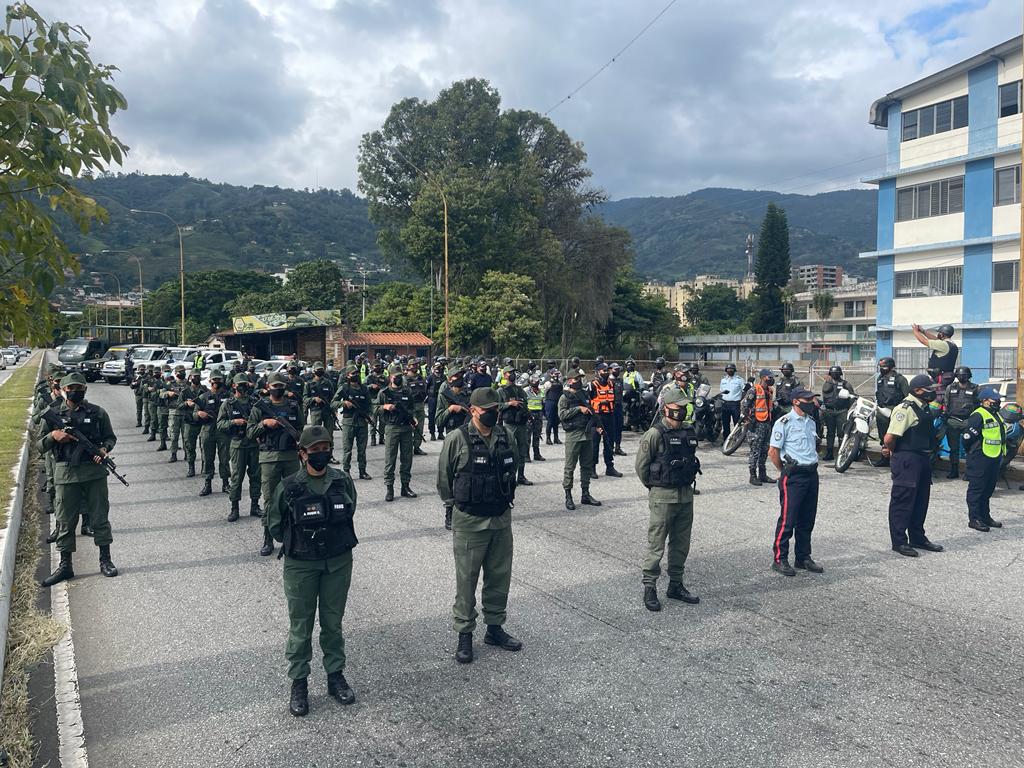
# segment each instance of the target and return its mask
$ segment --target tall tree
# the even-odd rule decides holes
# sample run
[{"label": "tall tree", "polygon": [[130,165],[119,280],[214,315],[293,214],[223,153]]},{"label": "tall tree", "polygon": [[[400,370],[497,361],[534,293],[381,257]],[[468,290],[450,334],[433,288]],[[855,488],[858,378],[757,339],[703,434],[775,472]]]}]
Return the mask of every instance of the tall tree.
[{"label": "tall tree", "polygon": [[769,203],[761,228],[755,265],[756,286],[752,296],[751,328],[756,333],[771,333],[782,332],[785,327],[785,311],[782,294],[791,277],[791,268],[788,224],[785,212],[773,203]]},{"label": "tall tree", "polygon": [[[271,296],[280,291],[280,283],[272,276],[259,273],[224,270],[213,270],[186,274],[185,280],[186,328],[189,339],[198,340],[229,325],[233,310],[244,309],[239,314],[252,314],[258,310],[251,308],[251,302],[240,302],[241,307],[234,304],[242,295]],[[174,326],[180,323],[179,284],[176,279],[164,283],[146,297],[145,306],[147,324]]]},{"label": "tall tree", "polygon": [[739,299],[735,290],[729,286],[718,284],[711,284],[695,292],[685,305],[686,320],[689,326],[700,332],[707,333],[726,333],[738,331],[747,323],[747,304]]},{"label": "tall tree", "polygon": [[812,306],[819,321],[819,330],[823,334],[828,321],[833,313],[836,303],[834,295],[828,291],[821,291],[815,293],[812,297]]},{"label": "tall tree", "polygon": [[47,23],[30,5],[19,1],[7,7],[5,28],[0,35],[0,287],[5,300],[0,302],[0,326],[18,338],[48,342],[52,320],[48,298],[57,284],[63,283],[65,271],[78,272],[79,263],[66,244],[54,222],[53,212],[64,214],[81,230],[86,232],[94,220],[106,220],[106,213],[94,200],[73,188],[72,180],[82,174],[101,171],[110,163],[120,164],[127,149],[110,131],[109,117],[128,106],[122,94],[111,85],[114,67],[95,64],[90,57],[86,31],[63,22]]}]

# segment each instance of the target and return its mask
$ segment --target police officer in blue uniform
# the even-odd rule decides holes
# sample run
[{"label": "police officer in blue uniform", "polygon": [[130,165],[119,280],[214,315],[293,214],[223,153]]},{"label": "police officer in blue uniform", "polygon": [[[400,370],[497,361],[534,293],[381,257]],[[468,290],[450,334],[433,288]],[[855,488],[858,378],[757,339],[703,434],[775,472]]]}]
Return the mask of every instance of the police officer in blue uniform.
[{"label": "police officer in blue uniform", "polygon": [[893,551],[908,557],[917,557],[920,549],[935,552],[942,551],[942,546],[933,543],[927,538],[924,526],[929,504],[932,479],[931,459],[936,443],[933,419],[928,404],[934,401],[937,395],[932,378],[925,374],[919,374],[910,379],[908,396],[893,409],[891,420],[884,438],[883,457],[890,459],[892,482],[889,512],[889,525]]},{"label": "police officer in blue uniform", "polygon": [[818,408],[814,393],[801,386],[788,391],[792,410],[778,419],[772,428],[768,457],[781,475],[779,486],[781,508],[773,540],[773,558],[772,569],[785,576],[795,576],[795,571],[788,561],[789,539],[795,535],[795,567],[815,573],[822,573],[824,569],[811,558],[811,536],[815,525],[819,487],[817,441],[817,430],[814,417]]},{"label": "police officer in blue uniform", "polygon": [[740,421],[740,405],[745,389],[745,382],[743,378],[736,375],[736,366],[730,362],[725,367],[725,376],[721,378],[720,389],[722,396],[722,410],[723,436],[728,436],[734,424]]}]

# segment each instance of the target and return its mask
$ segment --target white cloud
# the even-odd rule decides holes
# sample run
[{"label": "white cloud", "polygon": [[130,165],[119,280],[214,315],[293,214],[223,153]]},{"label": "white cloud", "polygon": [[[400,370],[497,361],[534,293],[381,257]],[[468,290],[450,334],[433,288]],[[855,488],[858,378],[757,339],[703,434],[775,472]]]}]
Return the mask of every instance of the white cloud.
[{"label": "white cloud", "polygon": [[[487,77],[502,94],[505,106],[545,111],[586,78],[664,6],[666,0],[644,0],[627,4],[605,0],[525,0],[483,4],[475,0],[198,0],[153,3],[137,0],[44,0],[36,5],[45,15],[83,25],[91,35],[95,59],[120,67],[118,83],[129,100],[129,111],[115,120],[116,131],[132,148],[126,168],[154,172],[183,172],[231,183],[355,188],[357,145],[362,134],[379,127],[392,103],[406,96],[430,98],[453,80],[471,76]],[[947,4],[933,0],[745,0],[681,0],[616,63],[550,116],[588,149],[595,180],[614,197],[682,193],[706,186],[766,187],[808,192],[845,186],[881,164],[883,137],[866,124],[869,103],[888,91],[1006,39],[1021,24],[1021,4],[998,1]],[[860,158],[868,158],[830,171],[824,169]]]}]

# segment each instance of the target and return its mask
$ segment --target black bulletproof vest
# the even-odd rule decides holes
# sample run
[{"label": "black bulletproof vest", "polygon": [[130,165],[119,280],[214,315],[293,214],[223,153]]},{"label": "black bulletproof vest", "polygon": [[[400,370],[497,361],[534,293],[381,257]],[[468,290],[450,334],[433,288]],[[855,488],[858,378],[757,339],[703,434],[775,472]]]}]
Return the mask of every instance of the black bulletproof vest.
[{"label": "black bulletproof vest", "polygon": [[896,452],[909,452],[923,454],[929,454],[935,449],[935,433],[932,418],[929,407],[922,408],[915,403],[907,402],[918,418],[918,422],[899,438],[896,445]]},{"label": "black bulletproof vest", "polygon": [[955,370],[958,353],[958,347],[952,342],[946,339],[949,349],[945,355],[939,355],[936,351],[932,350],[929,358],[928,368],[934,368],[945,373],[951,373]]},{"label": "black bulletproof vest", "polygon": [[469,431],[468,424],[460,428],[470,445],[470,457],[466,467],[456,474],[453,487],[455,505],[462,511],[478,517],[493,517],[502,515],[513,503],[516,484],[516,459],[503,428],[496,428],[495,435],[496,445],[492,456],[486,442],[478,435]]},{"label": "black bulletproof vest", "polygon": [[371,408],[369,393],[367,389],[361,385],[357,384],[346,383],[342,385],[340,392],[341,396],[336,400],[348,400],[353,403],[353,408],[342,407],[342,413],[346,416],[369,416]]},{"label": "black bulletproof vest", "polygon": [[[248,420],[251,409],[253,404],[251,399],[247,397],[241,400],[233,397],[230,401],[230,420],[243,419]],[[240,425],[231,424],[229,432],[230,436],[235,439],[244,439],[247,427],[244,425]]]},{"label": "black bulletproof vest", "polygon": [[895,372],[891,372],[885,376],[879,375],[876,390],[877,403],[879,407],[893,407],[903,400],[904,396],[898,385],[898,374]]},{"label": "black bulletproof vest", "polygon": [[514,426],[525,424],[528,419],[528,415],[526,406],[527,396],[524,390],[520,387],[516,385],[510,385],[502,388],[503,396],[503,401],[514,399],[522,400],[522,405],[518,407],[504,409],[501,414],[503,423]]},{"label": "black bulletproof vest", "polygon": [[206,421],[200,421],[200,423],[207,424],[211,424],[216,422],[223,402],[229,397],[228,392],[222,388],[219,392],[215,393],[211,391],[206,392],[197,403],[200,409],[210,414],[210,418]]},{"label": "black bulletproof vest", "polygon": [[296,560],[322,560],[335,557],[351,550],[358,542],[354,530],[353,520],[355,505],[342,480],[334,480],[323,495],[314,494],[302,483],[294,480],[293,476],[286,481],[284,493],[289,512],[284,521],[283,554]]},{"label": "black bulletproof vest", "polygon": [[310,398],[317,397],[324,401],[322,405],[310,402],[310,410],[319,410],[328,408],[332,397],[334,393],[334,388],[327,377],[319,380],[311,380],[308,384]]},{"label": "black bulletproof vest", "polygon": [[381,410],[380,415],[385,424],[399,426],[411,424],[413,417],[413,400],[410,391],[405,387],[396,390],[389,388],[384,391],[384,404],[392,404],[396,406],[394,410],[387,411]]},{"label": "black bulletproof vest", "polygon": [[549,387],[545,395],[545,400],[552,400],[557,403],[563,392],[564,388],[564,384],[551,382]]},{"label": "black bulletproof vest", "polygon": [[[282,452],[297,450],[297,444],[293,437],[282,426],[271,430],[265,430],[259,441],[261,450]],[[269,406],[267,413],[273,412],[277,419],[282,422],[288,423],[297,430],[299,429],[299,412],[300,406],[296,402],[285,399],[276,405],[269,397],[262,400]]]},{"label": "black bulletproof vest", "polygon": [[660,421],[654,426],[661,438],[660,449],[652,460],[650,467],[650,482],[652,486],[671,488],[682,488],[693,484],[700,467],[700,463],[696,456],[697,439],[694,430],[685,428],[670,430]]},{"label": "black bulletproof vest", "polygon": [[468,409],[470,405],[468,396],[465,393],[465,389],[460,393],[456,393],[449,385],[441,391],[446,400],[451,404],[460,405],[467,409],[466,411],[448,412],[446,422],[448,431],[451,431],[462,426],[469,419]]},{"label": "black bulletproof vest", "polygon": [[966,419],[977,407],[978,384],[971,382],[965,384],[955,381],[946,387],[945,394],[947,410],[947,415],[955,418]]},{"label": "black bulletproof vest", "polygon": [[582,413],[577,409],[581,406],[590,408],[590,403],[583,392],[583,390],[576,391],[570,390],[566,391],[565,396],[567,400],[567,404],[574,409],[572,416],[567,419],[562,420],[561,424],[566,431],[577,431],[586,430],[591,424],[593,418],[592,414]]},{"label": "black bulletproof vest", "polygon": [[839,399],[838,394],[841,389],[845,389],[852,392],[854,388],[844,379],[835,380],[830,377],[828,381],[833,385],[832,389],[827,393],[823,393],[823,403],[825,407],[834,410],[846,410],[852,402],[852,398],[848,399]]},{"label": "black bulletproof vest", "polygon": [[[99,407],[84,400],[76,410],[58,410],[58,413],[68,425],[77,429],[97,447],[101,445]],[[57,443],[57,449],[54,460],[61,462],[68,462],[74,465],[79,464],[85,456],[84,451],[77,442],[72,441],[67,443]]]},{"label": "black bulletproof vest", "polygon": [[421,403],[425,402],[427,395],[427,389],[425,380],[420,377],[417,377],[408,379],[407,386],[412,396],[413,403]]}]

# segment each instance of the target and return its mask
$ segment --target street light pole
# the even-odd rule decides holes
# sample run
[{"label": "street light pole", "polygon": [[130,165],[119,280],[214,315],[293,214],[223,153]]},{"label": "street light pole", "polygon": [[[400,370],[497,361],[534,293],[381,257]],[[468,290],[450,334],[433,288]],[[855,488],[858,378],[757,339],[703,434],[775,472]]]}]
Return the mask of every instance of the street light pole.
[{"label": "street light pole", "polygon": [[121,288],[119,278],[113,273],[94,272],[93,274],[100,276],[108,276],[113,278],[117,286],[118,304],[118,312],[119,326],[121,326],[119,341],[123,341],[123,312]]},{"label": "street light pole", "polygon": [[138,213],[163,216],[173,223],[177,232],[179,243],[179,270],[180,292],[180,342],[183,347],[186,343],[185,314],[184,262],[182,230],[180,225],[171,217],[167,214],[163,212],[139,209],[130,209],[131,213],[140,214]]},{"label": "street light pole", "polygon": [[[140,302],[139,306],[140,310],[140,343],[145,343],[144,328],[144,293],[141,261],[140,257],[127,250],[102,249],[101,253],[120,253],[127,254],[130,260],[134,259],[137,263],[139,280],[139,284]],[[120,294],[120,284],[118,288]]]}]

